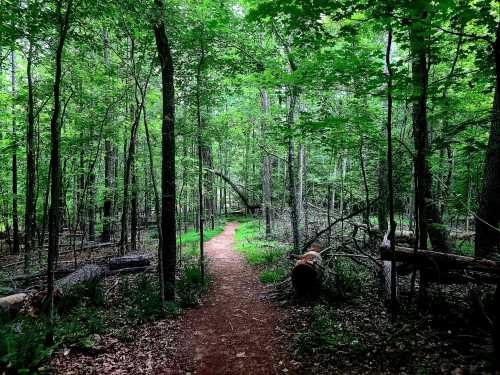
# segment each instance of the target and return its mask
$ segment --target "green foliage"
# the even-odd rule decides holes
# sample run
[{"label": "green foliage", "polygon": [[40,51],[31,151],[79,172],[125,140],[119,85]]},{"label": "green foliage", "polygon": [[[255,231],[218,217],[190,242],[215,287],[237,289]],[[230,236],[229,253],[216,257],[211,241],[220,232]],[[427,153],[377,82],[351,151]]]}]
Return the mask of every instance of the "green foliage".
[{"label": "green foliage", "polygon": [[90,280],[73,286],[67,293],[65,293],[57,304],[58,310],[61,312],[69,311],[76,306],[82,305],[103,306],[105,301],[102,286],[99,280]]},{"label": "green foliage", "polygon": [[0,325],[0,372],[8,374],[29,374],[34,373],[41,363],[49,357],[55,348],[45,346],[45,341],[48,330],[44,320],[23,319],[18,321],[11,322],[10,324]]},{"label": "green foliage", "polygon": [[339,259],[334,261],[331,270],[328,270],[324,276],[322,287],[322,295],[328,300],[334,302],[352,298],[360,293],[361,289],[367,282],[369,276],[366,270],[348,259]]},{"label": "green foliage", "polygon": [[242,224],[236,230],[235,238],[237,242],[236,246],[236,250],[242,253],[248,262],[253,265],[270,265],[276,262],[283,255],[283,249],[275,242],[258,239],[261,234],[261,228],[256,220],[253,221],[249,221]]},{"label": "green foliage", "polygon": [[276,267],[268,270],[266,270],[261,272],[259,276],[261,282],[265,284],[275,283],[279,282],[283,280],[287,277],[289,270],[286,268],[279,266]]},{"label": "green foliage", "polygon": [[124,278],[120,286],[121,292],[125,299],[124,303],[127,309],[126,312],[128,319],[129,319],[137,323],[142,323],[163,317],[163,312],[162,303],[159,291],[159,282],[156,276],[145,274],[140,274],[134,283],[129,283],[128,278]]},{"label": "green foliage", "polygon": [[[194,230],[186,232],[182,234],[177,239],[177,243],[187,247],[187,255],[193,256],[199,254],[199,249],[193,245],[199,244],[200,236],[198,232]],[[223,226],[218,226],[213,229],[204,229],[204,241],[208,241],[219,234],[224,230]]]},{"label": "green foliage", "polygon": [[198,263],[191,260],[184,264],[181,270],[181,275],[176,284],[176,291],[180,306],[185,308],[195,306],[199,304],[201,296],[206,292],[211,281],[210,275],[205,274],[205,285],[202,285],[201,271]]},{"label": "green foliage", "polygon": [[458,255],[469,256],[473,256],[475,251],[474,244],[472,241],[457,241],[455,246],[454,247],[455,250]]},{"label": "green foliage", "polygon": [[257,220],[244,220],[240,226],[236,230],[235,238],[236,240],[236,250],[241,253],[249,264],[263,268],[259,275],[260,281],[265,284],[277,283],[285,279],[289,272],[291,265],[284,257],[286,251],[286,247],[274,241],[270,241],[262,239],[262,228]]}]

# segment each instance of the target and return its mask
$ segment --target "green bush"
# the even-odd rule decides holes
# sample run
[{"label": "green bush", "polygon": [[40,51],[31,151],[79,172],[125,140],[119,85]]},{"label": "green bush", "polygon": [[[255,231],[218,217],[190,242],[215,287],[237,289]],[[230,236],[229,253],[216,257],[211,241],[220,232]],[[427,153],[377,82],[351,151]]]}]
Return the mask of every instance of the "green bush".
[{"label": "green bush", "polygon": [[121,284],[122,294],[126,300],[124,301],[126,306],[128,307],[127,314],[128,318],[138,323],[141,323],[157,319],[163,317],[164,311],[159,290],[159,281],[156,276],[141,274],[138,277],[135,283],[129,283],[128,278],[124,278]]},{"label": "green bush", "polygon": [[54,348],[45,346],[46,336],[48,332],[44,321],[37,321],[29,319],[25,319],[0,326],[0,372],[11,375],[18,374],[30,374],[35,372],[42,362],[50,356]]},{"label": "green bush", "polygon": [[275,283],[279,282],[285,279],[288,273],[287,269],[283,267],[276,267],[276,268],[268,270],[263,271],[260,273],[260,277],[259,277],[261,282],[266,284]]},{"label": "green bush", "polygon": [[105,302],[103,290],[99,280],[91,280],[75,285],[66,293],[65,293],[57,304],[58,309],[60,313],[70,312],[72,308],[83,305],[103,306]]},{"label": "green bush", "polygon": [[104,332],[106,328],[106,323],[102,314],[94,308],[83,306],[78,306],[72,310],[70,314],[64,317],[55,325],[54,332],[54,337],[56,342],[87,349],[91,348],[94,344],[91,340],[92,335]]},{"label": "green bush", "polygon": [[180,307],[190,307],[198,305],[202,294],[206,292],[208,286],[211,280],[209,275],[205,272],[205,285],[202,285],[201,271],[198,262],[194,261],[186,262],[181,270],[181,275],[176,286]]},{"label": "green bush", "polygon": [[323,296],[333,301],[337,302],[340,300],[350,299],[351,298],[359,293],[364,282],[368,276],[365,269],[363,269],[351,261],[346,259],[338,259],[333,265],[332,272],[327,272],[324,277],[322,291]]}]

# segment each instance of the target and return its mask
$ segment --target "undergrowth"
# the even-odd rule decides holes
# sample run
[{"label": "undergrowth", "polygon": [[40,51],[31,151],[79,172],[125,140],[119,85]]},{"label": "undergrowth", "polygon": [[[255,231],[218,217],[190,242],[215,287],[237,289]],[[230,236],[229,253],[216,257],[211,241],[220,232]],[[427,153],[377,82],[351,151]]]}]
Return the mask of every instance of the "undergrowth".
[{"label": "undergrowth", "polygon": [[283,255],[287,250],[286,246],[276,241],[272,241],[264,239],[262,227],[257,220],[252,219],[243,221],[241,225],[236,229],[235,238],[236,244],[235,249],[243,255],[248,263],[252,265],[257,266],[262,269],[259,277],[261,282],[266,283],[276,283],[284,280],[287,276],[289,271],[290,265]]},{"label": "undergrowth", "polygon": [[[0,375],[39,374],[43,372],[40,366],[47,360],[54,351],[63,347],[70,347],[74,350],[91,350],[94,346],[94,336],[108,334],[124,340],[130,337],[126,331],[128,327],[179,314],[181,309],[196,305],[208,286],[201,285],[201,276],[197,261],[192,259],[183,263],[178,273],[176,301],[167,303],[163,305],[159,293],[159,282],[156,274],[123,275],[116,282],[116,292],[106,299],[100,282],[85,283],[76,287],[57,301],[56,318],[52,331],[43,311],[38,311],[36,316],[21,315],[13,316],[0,315]],[[48,345],[46,339],[51,331],[54,344]]]},{"label": "undergrowth", "polygon": [[301,331],[296,337],[296,343],[300,351],[306,353],[314,353],[319,351],[332,354],[339,351],[348,350],[351,352],[355,352],[361,355],[366,352],[367,348],[362,342],[359,337],[349,330],[349,327],[344,325],[342,321],[337,319],[335,310],[325,305],[318,305],[313,307],[310,319],[310,323],[307,328]]}]

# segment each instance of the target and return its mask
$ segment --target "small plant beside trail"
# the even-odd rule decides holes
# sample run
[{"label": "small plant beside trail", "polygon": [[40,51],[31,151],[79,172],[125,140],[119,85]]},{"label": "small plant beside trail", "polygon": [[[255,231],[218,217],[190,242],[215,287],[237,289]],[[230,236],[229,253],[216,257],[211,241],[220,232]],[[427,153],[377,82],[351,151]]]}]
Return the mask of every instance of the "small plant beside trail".
[{"label": "small plant beside trail", "polygon": [[249,264],[256,266],[261,270],[259,277],[261,282],[268,284],[282,282],[288,275],[291,264],[285,257],[287,250],[287,246],[276,241],[264,240],[263,229],[257,220],[245,220],[236,230],[235,240],[236,242],[236,250],[241,253]]}]

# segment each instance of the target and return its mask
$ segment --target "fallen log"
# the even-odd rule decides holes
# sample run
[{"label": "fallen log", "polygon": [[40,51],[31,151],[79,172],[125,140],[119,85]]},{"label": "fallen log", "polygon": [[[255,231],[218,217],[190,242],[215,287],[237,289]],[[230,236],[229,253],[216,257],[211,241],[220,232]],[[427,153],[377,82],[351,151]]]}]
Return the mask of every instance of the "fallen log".
[{"label": "fallen log", "polygon": [[67,291],[76,285],[81,283],[94,281],[100,279],[104,277],[108,271],[108,267],[100,265],[92,264],[88,264],[78,269],[74,272],[59,280],[55,284],[56,288],[60,289],[63,293]]},{"label": "fallen log", "polygon": [[117,257],[110,259],[109,264],[109,270],[116,270],[125,268],[140,267],[144,267],[150,265],[150,260],[147,256],[143,255],[131,255],[127,256]]},{"label": "fallen log", "polygon": [[[411,248],[397,246],[394,253],[394,260],[398,262],[404,262],[413,264],[421,268],[432,270],[438,273],[443,273],[452,270],[460,270],[481,272],[489,274],[500,275],[500,262],[482,258],[477,258],[433,251],[429,250],[417,250],[416,252]],[[393,259],[393,253],[385,245],[380,248],[382,260],[387,260],[389,261]]]},{"label": "fallen log", "polygon": [[19,311],[22,307],[28,296],[28,294],[24,293],[19,293],[5,297],[0,298],[0,311],[3,312],[9,313],[11,312],[15,312]]},{"label": "fallen log", "polygon": [[[120,274],[137,273],[149,271],[150,260],[144,255],[136,255],[114,258],[107,264],[87,264],[55,282],[55,288],[62,294],[66,293],[72,288],[79,284],[86,282],[97,281],[109,276]],[[17,312],[22,308],[24,302],[30,298],[30,295],[23,293],[18,293],[6,297],[0,298],[0,311]],[[113,263],[113,269],[111,266]]]},{"label": "fallen log", "polygon": [[[395,234],[396,242],[403,242],[412,243],[415,239],[415,235],[413,231],[405,230],[396,230]],[[466,240],[470,240],[474,239],[475,232],[469,231],[455,231],[449,233],[449,238],[452,240],[462,241]]]},{"label": "fallen log", "polygon": [[292,284],[298,296],[316,296],[319,292],[321,284],[322,272],[322,257],[317,251],[308,251],[297,260],[292,270],[291,274]]}]

